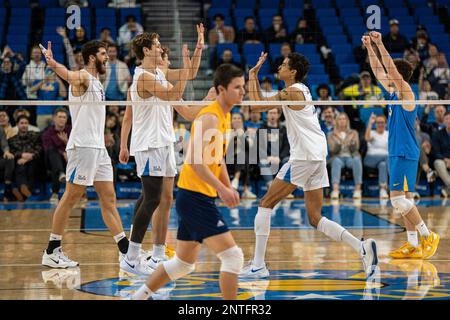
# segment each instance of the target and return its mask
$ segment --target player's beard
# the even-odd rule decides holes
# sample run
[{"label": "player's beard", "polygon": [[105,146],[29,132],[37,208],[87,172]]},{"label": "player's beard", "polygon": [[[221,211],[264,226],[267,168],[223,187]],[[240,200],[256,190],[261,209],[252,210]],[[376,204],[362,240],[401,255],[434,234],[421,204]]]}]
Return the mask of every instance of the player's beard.
[{"label": "player's beard", "polygon": [[95,64],[97,72],[102,75],[106,73],[106,66],[98,59],[96,59],[96,64]]}]

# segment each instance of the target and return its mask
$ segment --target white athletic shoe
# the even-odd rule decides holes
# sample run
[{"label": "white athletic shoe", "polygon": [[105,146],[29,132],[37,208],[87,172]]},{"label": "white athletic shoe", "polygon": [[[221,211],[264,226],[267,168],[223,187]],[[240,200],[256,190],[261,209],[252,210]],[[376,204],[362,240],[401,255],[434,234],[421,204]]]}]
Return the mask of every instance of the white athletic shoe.
[{"label": "white athletic shoe", "polygon": [[269,269],[268,271],[267,267],[265,263],[264,266],[260,267],[256,267],[253,265],[253,261],[252,261],[246,266],[244,266],[239,276],[241,278],[266,278],[270,276]]},{"label": "white athletic shoe", "polygon": [[127,273],[129,273],[140,276],[147,276],[153,273],[154,270],[147,265],[147,261],[140,256],[134,260],[129,260],[127,256],[126,255],[122,255],[120,263],[120,269],[126,272]]},{"label": "white athletic shoe", "polygon": [[49,200],[50,204],[55,205],[57,205],[59,201],[58,194],[54,193],[53,193]]},{"label": "white athletic shoe", "polygon": [[256,195],[249,190],[248,189],[244,192],[243,192],[242,196],[243,198],[252,199],[256,199],[257,197]]},{"label": "white athletic shoe", "polygon": [[367,239],[367,240],[361,242],[361,255],[364,271],[366,272],[367,278],[369,278],[373,276],[376,272],[378,265],[377,246],[375,240],[371,239]]},{"label": "white athletic shoe", "polygon": [[169,257],[165,255],[162,257],[155,257],[151,256],[145,260],[147,260],[147,262],[148,266],[154,270],[156,270],[156,269],[162,262],[170,260],[169,259]]},{"label": "white athletic shoe", "polygon": [[353,199],[360,199],[362,198],[362,194],[361,190],[358,190],[354,191],[353,195]]},{"label": "white athletic shoe", "polygon": [[387,189],[381,188],[380,191],[380,199],[386,200],[384,199],[389,199],[389,196],[386,190]]},{"label": "white athletic shoe", "polygon": [[332,191],[331,194],[331,196],[330,196],[332,200],[339,200],[339,191]]},{"label": "white athletic shoe", "polygon": [[232,187],[236,190],[238,190],[239,184],[239,179],[234,178],[231,182]]},{"label": "white athletic shoe", "polygon": [[53,269],[41,272],[42,278],[45,284],[49,282],[53,283],[57,288],[62,289],[65,284],[68,289],[76,289],[80,288],[81,282],[80,270],[77,266],[76,268],[66,269]]},{"label": "white athletic shoe", "polygon": [[63,269],[68,268],[73,268],[79,266],[78,262],[74,261],[73,261],[66,256],[63,252],[61,247],[55,248],[52,254],[47,254],[46,250],[44,250],[42,258],[42,265],[45,266],[52,268],[59,268]]}]

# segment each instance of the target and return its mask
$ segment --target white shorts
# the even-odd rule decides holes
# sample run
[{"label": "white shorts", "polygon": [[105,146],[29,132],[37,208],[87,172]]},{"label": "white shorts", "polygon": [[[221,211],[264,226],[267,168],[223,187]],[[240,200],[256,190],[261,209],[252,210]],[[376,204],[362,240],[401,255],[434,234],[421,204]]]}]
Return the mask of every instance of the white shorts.
[{"label": "white shorts", "polygon": [[314,161],[295,160],[285,163],[276,176],[278,179],[283,180],[290,183],[302,188],[305,191],[313,190],[328,187],[329,183],[328,174],[326,166],[326,160],[320,161]]},{"label": "white shorts", "polygon": [[76,147],[73,149],[67,150],[68,161],[66,171],[66,177],[67,181],[78,185],[88,186],[92,186],[95,181],[109,181],[113,182],[113,169],[111,160],[106,149]]},{"label": "white shorts", "polygon": [[176,160],[175,158],[174,145],[151,149],[144,151],[138,151],[135,153],[135,157],[137,174],[139,177],[144,176],[171,177],[175,177],[177,172],[176,167]]}]

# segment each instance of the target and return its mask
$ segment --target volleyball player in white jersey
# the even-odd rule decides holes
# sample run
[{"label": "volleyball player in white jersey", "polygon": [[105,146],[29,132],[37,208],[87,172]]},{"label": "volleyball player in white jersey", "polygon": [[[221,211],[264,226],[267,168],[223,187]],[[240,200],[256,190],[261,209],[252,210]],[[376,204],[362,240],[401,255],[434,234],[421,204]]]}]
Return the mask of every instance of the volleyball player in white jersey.
[{"label": "volleyball player in white jersey", "polygon": [[[72,120],[72,130],[66,147],[68,158],[66,173],[68,179],[65,192],[54,213],[52,229],[50,236],[48,247],[43,253],[42,265],[55,268],[77,267],[78,263],[69,259],[62,251],[61,243],[65,227],[71,210],[85,192],[86,186],[93,185],[98,195],[103,219],[106,225],[114,237],[121,253],[125,254],[128,249],[128,240],[123,230],[121,220],[116,207],[116,197],[113,182],[113,167],[104,144],[104,134],[106,110],[104,89],[98,78],[99,74],[105,74],[108,57],[106,51],[106,44],[98,41],[89,41],[82,47],[82,52],[85,68],[79,71],[70,71],[63,65],[54,60],[51,48],[50,40],[46,51],[42,46],[43,53],[49,66],[63,79],[69,83],[69,101],[75,101],[80,103],[69,107]],[[94,105],[82,104],[86,102],[99,102]]]},{"label": "volleyball player in white jersey", "polygon": [[[161,243],[153,250],[160,248],[150,259],[144,259],[140,255],[142,242],[153,214],[160,204],[162,191],[164,187],[172,186],[170,190],[165,190],[165,194],[173,192],[173,181],[176,174],[176,164],[174,151],[175,135],[173,127],[173,109],[169,101],[177,101],[181,100],[186,84],[192,72],[191,63],[187,46],[183,46],[183,69],[173,70],[176,75],[174,80],[178,80],[173,87],[165,77],[164,73],[159,67],[162,61],[162,51],[158,33],[144,33],[133,39],[133,47],[138,58],[143,61],[140,67],[136,68],[132,86],[129,91],[129,97],[131,101],[147,102],[145,105],[137,105],[132,107],[132,132],[130,154],[135,157],[137,174],[141,178],[142,186],[142,193],[136,204],[128,254],[121,259],[120,265],[122,270],[139,275],[147,275],[165,258],[164,251],[165,236]],[[121,160],[126,160],[127,156],[122,153]],[[127,142],[128,135],[121,137]],[[201,52],[198,58],[201,58]]]},{"label": "volleyball player in white jersey", "polygon": [[[290,159],[280,170],[268,191],[261,200],[255,220],[255,229],[256,241],[254,257],[250,264],[243,269],[240,277],[251,277],[255,278],[268,277],[269,273],[264,260],[267,242],[270,231],[270,218],[274,206],[291,193],[298,187],[303,188],[305,195],[305,205],[310,224],[332,239],[338,241],[342,241],[350,245],[361,256],[365,273],[369,278],[375,273],[378,262],[376,244],[373,239],[361,241],[348,232],[345,228],[321,215],[323,196],[323,188],[329,186],[328,174],[326,167],[327,145],[326,138],[320,127],[314,105],[310,104],[307,105],[297,105],[281,106],[286,119],[287,134],[290,145]],[[294,53],[290,54],[283,62],[278,71],[278,78],[284,82],[286,88],[274,97],[266,98],[262,96],[258,78],[258,73],[268,54],[262,53],[257,65],[249,73],[249,94],[251,100],[280,101],[312,101],[309,89],[302,82],[305,78],[310,65],[306,58],[302,54]],[[252,111],[262,112],[275,108],[272,106],[253,106]]]}]

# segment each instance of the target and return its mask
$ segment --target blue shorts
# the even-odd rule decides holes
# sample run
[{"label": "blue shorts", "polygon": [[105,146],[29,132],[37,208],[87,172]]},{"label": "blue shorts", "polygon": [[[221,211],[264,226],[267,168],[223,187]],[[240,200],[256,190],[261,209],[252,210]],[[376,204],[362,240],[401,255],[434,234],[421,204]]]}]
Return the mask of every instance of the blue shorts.
[{"label": "blue shorts", "polygon": [[406,159],[405,157],[399,157],[393,156],[389,158],[389,174],[390,178],[389,180],[390,190],[409,192],[414,192],[417,175],[419,161],[417,160]]},{"label": "blue shorts", "polygon": [[229,230],[224,220],[215,203],[215,198],[209,197],[203,194],[180,188],[179,189],[176,196],[176,208],[178,216],[178,225],[177,239],[184,241],[196,241],[201,243],[205,239],[212,236],[228,232]]}]

